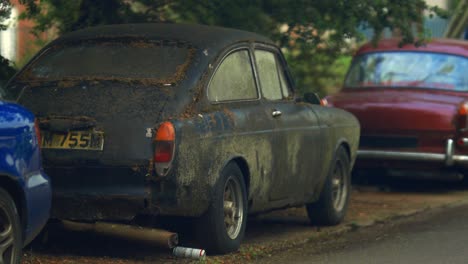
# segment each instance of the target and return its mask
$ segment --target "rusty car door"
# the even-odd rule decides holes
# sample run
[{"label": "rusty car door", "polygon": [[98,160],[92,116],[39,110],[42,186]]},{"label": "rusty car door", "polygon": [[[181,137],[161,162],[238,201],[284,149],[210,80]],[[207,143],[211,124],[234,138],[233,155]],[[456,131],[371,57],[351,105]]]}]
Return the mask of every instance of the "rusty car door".
[{"label": "rusty car door", "polygon": [[280,55],[276,50],[263,47],[258,47],[255,51],[255,57],[257,70],[264,102],[275,122],[275,151],[280,157],[276,166],[278,171],[273,176],[273,185],[278,187],[270,189],[270,200],[283,200],[289,204],[303,201],[305,195],[314,189],[320,175],[322,164],[321,160],[322,136],[319,120],[309,104],[295,103],[292,94],[291,85],[288,80],[285,65]]},{"label": "rusty car door", "polygon": [[252,65],[253,60],[248,45],[235,47],[222,56],[208,85],[207,96],[211,105],[217,107],[222,115],[230,115],[226,118],[232,122],[232,127],[218,136],[211,137],[210,146],[223,146],[222,152],[226,158],[239,156],[244,158],[248,161],[251,174],[255,179],[249,189],[250,194],[254,194],[257,203],[253,205],[260,207],[264,206],[268,199],[268,191],[271,187],[270,179],[272,174],[276,173],[276,156],[273,152],[275,123],[259,99],[260,97]]}]

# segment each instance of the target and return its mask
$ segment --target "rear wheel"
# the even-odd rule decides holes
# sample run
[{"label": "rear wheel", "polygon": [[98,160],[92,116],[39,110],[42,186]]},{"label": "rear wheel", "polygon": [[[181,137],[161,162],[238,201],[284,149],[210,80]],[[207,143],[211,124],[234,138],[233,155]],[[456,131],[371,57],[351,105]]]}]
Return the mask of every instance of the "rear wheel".
[{"label": "rear wheel", "polygon": [[328,176],[321,193],[318,201],[306,205],[308,215],[312,224],[323,225],[337,225],[343,220],[347,210],[350,194],[350,161],[347,152],[341,145],[337,151]]},{"label": "rear wheel", "polygon": [[10,195],[4,190],[0,188],[0,263],[10,264],[11,263],[20,263],[22,244],[21,239],[20,219],[14,202]]},{"label": "rear wheel", "polygon": [[218,181],[215,186],[212,201],[206,213],[197,220],[197,237],[209,254],[222,254],[238,250],[243,239],[245,231],[247,214],[247,194],[242,172],[236,164],[231,162],[225,167],[221,173]]}]

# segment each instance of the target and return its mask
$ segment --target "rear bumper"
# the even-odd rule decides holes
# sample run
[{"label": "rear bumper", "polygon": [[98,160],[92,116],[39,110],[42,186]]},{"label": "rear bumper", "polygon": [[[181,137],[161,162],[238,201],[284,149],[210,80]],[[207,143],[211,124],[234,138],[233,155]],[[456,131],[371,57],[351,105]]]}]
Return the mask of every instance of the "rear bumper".
[{"label": "rear bumper", "polygon": [[109,220],[122,221],[127,221],[133,219],[136,215],[144,213],[148,208],[150,193],[146,176],[147,171],[143,168],[139,167],[132,168],[128,167],[46,167],[45,170],[50,177],[52,182],[53,192],[52,200],[53,204],[51,218],[85,221]]},{"label": "rear bumper", "polygon": [[454,142],[452,139],[448,139],[446,143],[445,153],[435,153],[413,152],[392,151],[376,150],[358,150],[357,154],[357,158],[361,160],[381,160],[404,161],[431,162],[440,164],[446,167],[452,167],[456,166],[463,167],[468,167],[468,155],[458,155],[454,154]]}]

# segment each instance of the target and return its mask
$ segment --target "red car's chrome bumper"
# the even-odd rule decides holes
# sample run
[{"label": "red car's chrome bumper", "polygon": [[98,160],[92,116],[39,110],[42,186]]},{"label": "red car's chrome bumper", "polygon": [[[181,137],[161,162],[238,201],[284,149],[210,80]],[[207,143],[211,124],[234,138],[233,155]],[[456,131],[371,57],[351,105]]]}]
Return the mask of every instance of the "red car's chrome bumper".
[{"label": "red car's chrome bumper", "polygon": [[468,155],[458,155],[454,154],[454,142],[452,139],[448,139],[446,145],[446,152],[442,154],[440,153],[409,152],[396,151],[374,150],[358,150],[357,155],[357,159],[368,160],[396,160],[413,161],[434,162],[443,163],[447,166],[453,166],[455,165],[468,167]]}]

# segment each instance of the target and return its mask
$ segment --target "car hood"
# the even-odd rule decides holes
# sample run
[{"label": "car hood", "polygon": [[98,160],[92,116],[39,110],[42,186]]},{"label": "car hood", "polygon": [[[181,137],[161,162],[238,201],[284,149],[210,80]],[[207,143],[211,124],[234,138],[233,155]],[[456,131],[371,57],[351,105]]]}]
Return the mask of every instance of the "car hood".
[{"label": "car hood", "polygon": [[454,116],[459,106],[463,101],[468,100],[468,95],[450,91],[429,90],[398,88],[371,88],[369,89],[345,89],[341,92],[333,96],[327,98],[330,105],[336,107],[344,109],[354,114],[359,120],[361,124],[363,134],[367,134],[387,132],[391,134],[396,133],[411,133],[415,131],[431,131],[435,130],[444,131],[450,131],[454,130]]}]

